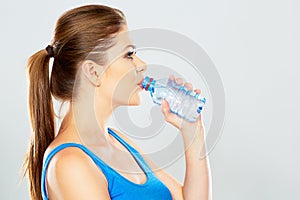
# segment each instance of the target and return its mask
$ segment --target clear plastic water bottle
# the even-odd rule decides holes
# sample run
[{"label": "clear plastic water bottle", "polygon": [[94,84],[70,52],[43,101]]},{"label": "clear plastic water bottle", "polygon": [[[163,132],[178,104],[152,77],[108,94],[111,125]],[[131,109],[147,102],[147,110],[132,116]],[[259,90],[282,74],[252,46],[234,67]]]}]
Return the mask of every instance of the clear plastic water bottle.
[{"label": "clear plastic water bottle", "polygon": [[169,104],[171,112],[176,114],[181,117],[190,122],[195,122],[200,114],[202,109],[206,102],[205,97],[192,91],[187,90],[184,86],[179,85],[174,81],[167,78],[158,80],[154,80],[153,78],[146,76],[143,80],[140,86],[145,90],[150,92],[153,102],[161,106],[162,99],[165,99]]}]

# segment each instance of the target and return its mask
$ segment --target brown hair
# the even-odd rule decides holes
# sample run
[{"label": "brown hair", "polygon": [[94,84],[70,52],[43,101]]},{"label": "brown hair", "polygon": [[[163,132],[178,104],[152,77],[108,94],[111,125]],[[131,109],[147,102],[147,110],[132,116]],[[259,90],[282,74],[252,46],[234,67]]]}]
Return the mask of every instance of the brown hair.
[{"label": "brown hair", "polygon": [[[55,122],[54,111],[52,101],[52,95],[57,99],[63,102],[72,100],[74,85],[79,63],[88,58],[100,64],[106,63],[105,55],[105,51],[113,45],[112,39],[114,34],[121,30],[122,25],[126,24],[125,16],[120,10],[102,5],[87,5],[70,10],[64,13],[57,21],[53,40],[51,45],[53,48],[53,56],[54,58],[50,80],[49,79],[49,63],[50,57],[45,49],[39,51],[30,57],[28,61],[28,79],[29,83],[28,92],[28,101],[29,113],[32,131],[29,147],[23,164],[24,176],[28,174],[31,200],[42,200],[41,187],[41,177],[44,153],[49,144],[54,140],[55,134]],[[90,52],[97,50],[97,56],[90,56]]]}]

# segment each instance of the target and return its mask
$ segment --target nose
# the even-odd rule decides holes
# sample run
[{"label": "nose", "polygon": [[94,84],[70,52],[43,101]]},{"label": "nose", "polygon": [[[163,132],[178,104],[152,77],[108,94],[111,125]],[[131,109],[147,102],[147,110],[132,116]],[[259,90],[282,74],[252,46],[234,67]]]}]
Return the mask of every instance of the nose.
[{"label": "nose", "polygon": [[137,73],[138,72],[146,71],[147,70],[147,66],[146,63],[137,56],[135,54],[134,59]]}]

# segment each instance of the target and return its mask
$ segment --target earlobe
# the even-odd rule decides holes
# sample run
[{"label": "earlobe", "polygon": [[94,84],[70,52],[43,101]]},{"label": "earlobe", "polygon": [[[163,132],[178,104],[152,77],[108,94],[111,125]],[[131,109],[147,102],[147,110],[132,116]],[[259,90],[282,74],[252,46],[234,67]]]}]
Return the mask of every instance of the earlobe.
[{"label": "earlobe", "polygon": [[84,75],[91,83],[97,87],[99,87],[101,84],[101,80],[103,69],[103,67],[97,64],[93,61],[89,60],[85,60],[81,65],[82,71]]}]

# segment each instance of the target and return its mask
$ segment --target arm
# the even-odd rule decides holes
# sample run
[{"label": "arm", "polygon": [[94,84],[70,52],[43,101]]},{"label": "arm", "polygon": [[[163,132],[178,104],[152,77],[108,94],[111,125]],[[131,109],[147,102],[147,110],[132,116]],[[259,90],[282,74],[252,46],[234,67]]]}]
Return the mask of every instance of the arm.
[{"label": "arm", "polygon": [[[80,200],[85,199],[94,200],[98,199],[109,200],[110,198],[108,191],[107,181],[104,175],[101,170],[94,164],[94,162],[79,149],[70,147],[62,150],[55,155],[51,161],[48,168],[47,173],[47,187],[49,199],[74,200]],[[101,172],[99,174],[99,169]]]},{"label": "arm", "polygon": [[211,189],[211,179],[209,163],[208,157],[206,154],[205,142],[204,137],[204,129],[200,115],[196,123],[192,123],[188,122],[180,118],[174,114],[169,111],[169,106],[167,101],[163,101],[162,108],[162,112],[164,113],[166,121],[170,123],[179,129],[182,134],[185,152],[186,164],[186,171],[184,183],[182,190],[183,200],[195,200],[193,199],[201,200],[208,200],[212,198]]},{"label": "arm", "polygon": [[183,189],[183,196],[185,200],[195,199],[202,200],[207,200],[212,198],[211,193],[211,177],[208,157],[206,155],[206,151],[204,139],[204,130],[203,126],[198,126],[197,130],[181,130],[182,135],[187,135],[193,133],[194,136],[192,140],[187,140],[188,137],[183,137],[186,151],[185,150],[186,166],[186,172]]},{"label": "arm", "polygon": [[[168,102],[163,100],[161,109],[166,121],[174,126],[179,129],[182,135],[183,140],[185,149],[186,167],[186,173],[183,188],[182,186],[183,199],[186,200],[196,199],[201,200],[208,200],[212,198],[211,189],[211,179],[209,163],[208,157],[206,153],[204,134],[204,127],[202,121],[202,113],[198,118],[196,122],[192,123],[186,121],[174,114],[170,112],[170,108]],[[175,80],[177,84],[181,85],[184,82],[179,78],[175,79],[174,75],[169,78]],[[186,82],[184,85],[188,90],[193,90],[192,84]],[[199,94],[202,92],[199,89],[195,89],[194,91]]]}]

